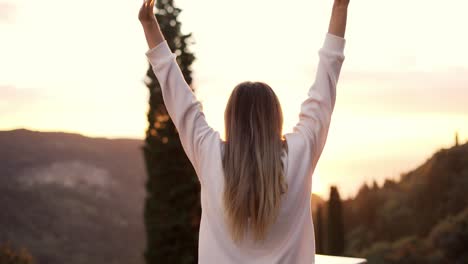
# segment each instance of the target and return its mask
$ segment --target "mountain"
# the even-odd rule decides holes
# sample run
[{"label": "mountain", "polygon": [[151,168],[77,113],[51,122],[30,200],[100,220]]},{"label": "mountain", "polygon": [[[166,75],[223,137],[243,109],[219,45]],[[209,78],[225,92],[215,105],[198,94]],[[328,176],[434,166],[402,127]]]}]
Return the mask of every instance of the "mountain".
[{"label": "mountain", "polygon": [[90,263],[143,263],[145,235],[142,217],[145,193],[144,187],[146,175],[144,161],[141,149],[143,141],[130,139],[89,138],[78,134],[55,132],[39,132],[22,129],[0,132],[0,243],[8,241],[19,247],[25,247],[39,263],[57,264]]},{"label": "mountain", "polygon": [[[142,216],[145,193],[144,187],[146,175],[143,155],[140,149],[144,142],[140,140],[123,139],[92,138],[77,134],[58,132],[42,132],[23,129],[0,131],[0,245],[8,241],[15,247],[25,247],[39,263],[57,264],[92,263],[109,263],[122,264],[143,263],[143,253],[146,239]],[[325,201],[317,195],[312,194],[311,199],[313,211]]]},{"label": "mountain", "polygon": [[[39,263],[56,264],[94,263],[137,264],[143,263],[145,236],[143,221],[146,171],[141,148],[144,142],[140,140],[128,139],[91,138],[77,134],[54,132],[42,132],[19,129],[0,132],[0,244],[10,241],[14,248],[25,247]],[[399,181],[387,180],[381,187],[375,183],[371,186],[363,185],[356,196],[343,202],[343,209],[346,239],[346,255],[366,257],[371,263],[465,263],[465,246],[468,241],[468,161],[468,143],[439,150],[422,165],[402,175]],[[311,195],[313,210],[325,202],[319,196]]]},{"label": "mountain", "polygon": [[[468,254],[452,253],[453,249],[459,247],[465,248],[468,241],[468,230],[466,226],[467,221],[462,221],[468,214],[468,143],[438,150],[422,164],[413,170],[402,174],[399,181],[386,180],[383,185],[379,186],[374,182],[373,186],[363,185],[356,196],[343,202],[346,237],[346,254],[356,256],[367,256],[370,264],[375,263],[467,263],[468,259]],[[461,230],[458,234],[446,230]],[[440,242],[445,245],[451,245],[444,250]],[[442,239],[440,230],[445,230]]]}]

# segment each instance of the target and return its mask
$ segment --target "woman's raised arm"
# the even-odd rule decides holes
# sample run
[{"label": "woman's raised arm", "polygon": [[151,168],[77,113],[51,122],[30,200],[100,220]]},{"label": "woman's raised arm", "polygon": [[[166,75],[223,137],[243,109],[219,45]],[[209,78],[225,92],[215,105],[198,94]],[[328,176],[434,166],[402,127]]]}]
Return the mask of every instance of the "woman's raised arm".
[{"label": "woman's raised arm", "polygon": [[139,19],[142,24],[149,47],[145,54],[160,85],[163,99],[166,109],[178,132],[181,143],[187,156],[191,162],[196,172],[202,187],[204,186],[203,176],[201,174],[201,163],[202,159],[209,151],[213,151],[219,137],[219,132],[215,131],[207,122],[200,102],[185,80],[181,70],[176,60],[177,56],[170,48],[161,31],[153,12],[154,0],[146,0],[140,10]]},{"label": "woman's raised arm", "polygon": [[332,13],[330,21],[328,33],[344,38],[346,27],[347,13],[349,2],[349,0],[335,0],[333,6]]},{"label": "woman's raised arm", "polygon": [[159,23],[157,21],[153,12],[155,0],[143,0],[143,3],[138,14],[138,18],[142,24],[149,49],[155,48],[158,44],[162,43],[165,39],[159,27]]},{"label": "woman's raised arm", "polygon": [[344,52],[345,41],[344,36],[346,27],[347,11],[349,0],[335,0],[333,6],[328,32],[322,47],[319,51],[319,61],[316,74],[315,81],[311,86],[308,92],[308,96],[301,105],[301,110],[299,116],[299,121],[293,129],[293,132],[301,134],[312,152],[312,161],[313,167],[317,163],[324,147],[326,141],[332,114],[334,108],[336,96],[336,89],[344,57]]}]

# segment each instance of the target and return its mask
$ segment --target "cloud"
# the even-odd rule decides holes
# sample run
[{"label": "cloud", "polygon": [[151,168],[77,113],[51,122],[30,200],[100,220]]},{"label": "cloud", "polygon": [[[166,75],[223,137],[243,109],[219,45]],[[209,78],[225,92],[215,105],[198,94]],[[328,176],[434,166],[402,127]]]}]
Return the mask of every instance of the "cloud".
[{"label": "cloud", "polygon": [[4,2],[0,2],[0,23],[5,22],[11,22],[13,19],[15,15],[16,7],[11,3]]},{"label": "cloud", "polygon": [[468,115],[468,104],[466,104],[466,98],[468,98],[468,69],[448,69],[443,71],[423,72],[344,72],[340,79],[341,88],[339,98],[343,104],[355,109],[378,110],[396,112],[407,112],[448,113],[453,114]]},{"label": "cloud", "polygon": [[37,89],[33,89],[19,88],[12,85],[0,85],[0,98],[3,98],[0,102],[0,115],[10,114],[19,112],[30,109],[36,103],[44,99],[45,98],[45,94]]}]

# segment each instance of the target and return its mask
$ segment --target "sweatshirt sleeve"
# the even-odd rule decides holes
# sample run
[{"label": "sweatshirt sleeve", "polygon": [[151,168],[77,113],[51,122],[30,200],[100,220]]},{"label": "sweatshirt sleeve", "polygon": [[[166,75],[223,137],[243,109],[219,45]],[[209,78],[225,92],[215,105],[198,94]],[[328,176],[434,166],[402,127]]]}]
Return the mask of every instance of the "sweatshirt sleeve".
[{"label": "sweatshirt sleeve", "polygon": [[177,55],[171,51],[166,39],[164,41],[145,53],[160,84],[162,92],[163,100],[169,115],[173,122],[178,132],[181,143],[187,156],[194,167],[201,185],[203,185],[203,180],[199,172],[199,158],[202,153],[204,139],[210,134],[216,133],[206,122],[204,113],[202,111],[202,105],[193,92],[187,83],[176,60]]},{"label": "sweatshirt sleeve", "polygon": [[336,96],[336,88],[340,73],[341,67],[345,57],[343,52],[345,44],[345,39],[338,36],[327,33],[322,47],[319,51],[319,60],[315,80],[308,91],[308,97],[302,102],[299,117],[299,121],[293,129],[293,133],[300,133],[311,148],[312,152],[312,164],[315,166],[320,156],[326,141],[332,113],[334,108]]}]

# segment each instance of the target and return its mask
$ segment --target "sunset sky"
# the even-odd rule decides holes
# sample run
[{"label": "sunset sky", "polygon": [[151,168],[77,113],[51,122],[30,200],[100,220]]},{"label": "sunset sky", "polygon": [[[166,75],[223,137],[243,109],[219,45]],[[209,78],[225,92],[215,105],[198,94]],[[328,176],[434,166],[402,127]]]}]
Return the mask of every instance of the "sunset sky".
[{"label": "sunset sky", "polygon": [[[326,146],[314,176],[313,191],[326,197],[330,184],[337,184],[343,197],[353,195],[362,183],[374,180],[381,184],[385,178],[398,179],[400,173],[413,169],[432,155],[437,149],[454,145],[454,133],[458,131],[461,143],[468,140],[468,38],[466,33],[468,2],[464,0],[388,1],[355,0],[350,3],[344,62],[338,86],[336,105]],[[143,138],[147,125],[148,91],[143,81],[148,65],[144,52],[148,49],[137,14],[143,0],[119,1],[0,0],[0,130],[23,128],[44,131],[60,131],[78,133],[92,137],[125,138]],[[273,87],[281,101],[285,117],[284,132],[289,132],[297,122],[300,106],[314,80],[319,50],[327,30],[332,0],[292,0],[288,1],[246,0],[227,1],[205,0],[175,0],[176,5],[183,9],[180,19],[184,33],[193,32],[195,44],[191,48],[197,58],[193,65],[194,88],[203,105],[207,121],[223,135],[223,111],[229,95],[235,85],[244,80],[264,81]]]}]

